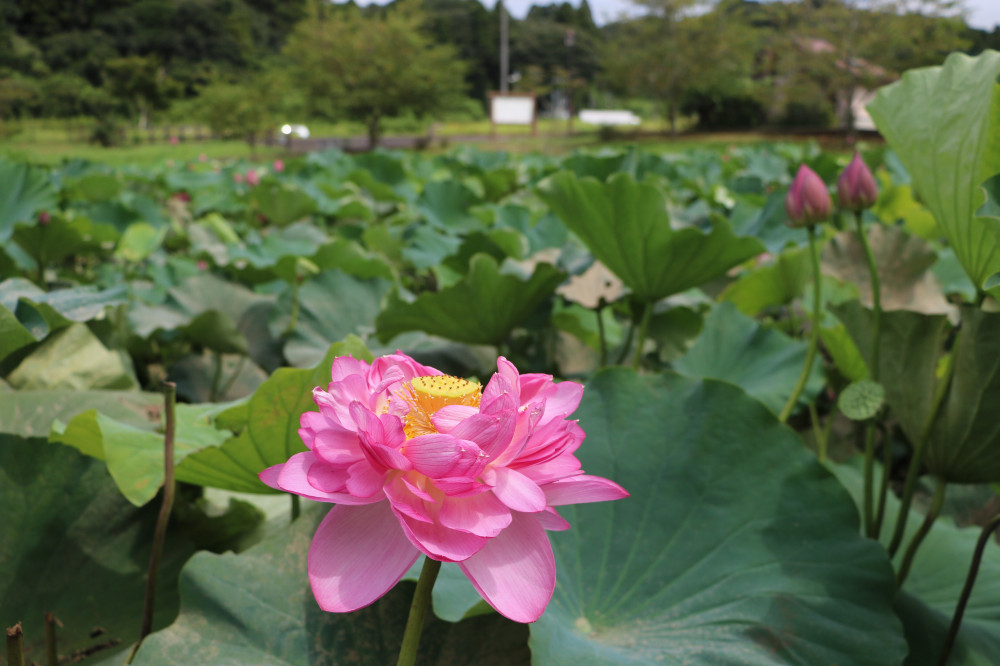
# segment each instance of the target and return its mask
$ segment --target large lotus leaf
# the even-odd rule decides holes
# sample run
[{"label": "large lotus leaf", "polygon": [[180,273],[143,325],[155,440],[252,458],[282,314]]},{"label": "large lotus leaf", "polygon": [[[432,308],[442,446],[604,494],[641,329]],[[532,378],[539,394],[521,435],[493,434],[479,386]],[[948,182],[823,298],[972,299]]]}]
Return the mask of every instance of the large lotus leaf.
[{"label": "large lotus leaf", "polygon": [[[739,386],[751,396],[759,400],[775,414],[779,413],[790,396],[802,371],[807,352],[807,342],[792,339],[776,330],[765,328],[754,320],[741,313],[731,304],[723,303],[716,306],[706,318],[701,334],[685,355],[674,362],[674,369],[681,374],[694,378],[706,377],[726,381]],[[800,400],[805,404],[812,401],[824,385],[822,364],[815,362]]]},{"label": "large lotus leaf", "polygon": [[306,192],[288,185],[272,180],[267,180],[258,186],[253,188],[250,195],[251,205],[272,224],[278,227],[283,227],[313,214],[317,208],[316,202]]},{"label": "large lotus leaf", "polygon": [[[997,428],[993,406],[1000,395],[1000,339],[996,334],[1000,321],[1000,315],[966,305],[962,310],[962,325],[952,350],[954,367],[950,385],[930,433],[924,463],[928,470],[952,482],[969,483],[1000,481],[1000,432]],[[933,316],[910,312],[898,311],[883,313],[880,358],[880,380],[886,389],[887,401],[911,441],[917,441],[924,428],[934,392],[938,383],[938,360],[948,324],[943,315]],[[834,308],[868,362],[872,313],[853,301]]]},{"label": "large lotus leaf", "polygon": [[[908,310],[933,314],[954,312],[954,307],[948,303],[939,284],[928,268],[936,262],[936,253],[921,239],[910,235],[900,227],[875,224],[868,227],[867,236],[875,259],[880,285],[881,305],[884,310]],[[867,307],[872,307],[872,293],[868,264],[863,245],[854,230],[839,233],[826,244],[822,257],[822,268],[824,273],[854,284],[858,289],[860,301]]]},{"label": "large lotus leaf", "polygon": [[[22,439],[0,434],[0,626],[10,626],[22,620],[26,634],[27,659],[34,663],[44,663],[43,614],[52,611],[58,619],[58,646],[62,664],[89,652],[98,658],[117,645],[119,649],[135,640],[139,632],[149,557],[158,506],[135,509],[120,495],[103,464],[65,447],[47,444],[44,439]],[[171,529],[161,561],[154,628],[165,626],[175,617],[179,604],[176,582],[182,564],[194,552],[190,542]]]},{"label": "large lotus leaf", "polygon": [[729,218],[733,229],[739,236],[752,236],[758,238],[766,247],[768,252],[779,253],[790,244],[802,246],[807,243],[807,236],[804,228],[790,228],[787,223],[787,215],[784,204],[785,192],[773,192],[766,199],[757,195],[738,196]]},{"label": "large lotus leaf", "polygon": [[314,387],[329,385],[333,357],[345,355],[371,360],[371,355],[359,338],[351,337],[346,340],[332,345],[324,358],[314,369],[283,368],[276,371],[255,392],[248,401],[219,415],[215,426],[241,430],[240,434],[225,441],[222,445],[205,448],[184,458],[177,466],[177,479],[190,483],[242,492],[265,493],[276,492],[259,480],[258,473],[267,467],[286,461],[292,455],[305,449],[298,434],[301,413],[317,410],[311,394]]},{"label": "large lotus leaf", "polygon": [[[125,497],[136,506],[143,506],[154,497],[164,482],[164,438],[163,433],[119,422],[95,410],[90,410],[77,415],[61,431],[57,430],[52,433],[50,440],[76,448],[85,454],[106,461],[109,473]],[[204,448],[219,446],[230,434],[215,428],[212,417],[218,408],[214,405],[182,405],[176,405],[175,462],[179,463],[189,454]]]},{"label": "large lotus leaf", "polygon": [[45,267],[58,266],[68,258],[77,255],[91,255],[101,256],[102,252],[102,243],[115,243],[119,237],[118,232],[106,225],[96,225],[87,218],[79,217],[69,219],[62,215],[54,215],[47,225],[18,225],[13,234],[13,240]]},{"label": "large lotus leaf", "polygon": [[393,269],[385,260],[376,255],[371,253],[356,242],[342,238],[338,238],[325,244],[311,257],[312,262],[321,270],[336,269],[362,279],[366,279],[379,277],[389,280],[395,280],[395,275]]},{"label": "large lotus leaf", "polygon": [[487,255],[479,254],[471,259],[467,275],[457,283],[438,292],[425,292],[409,303],[402,300],[396,292],[391,293],[385,308],[377,317],[376,324],[379,339],[386,342],[400,333],[417,330],[461,342],[496,345],[502,341],[543,302],[550,296],[565,277],[564,273],[550,264],[539,263],[527,280],[501,273],[497,262]]},{"label": "large lotus leaf", "polygon": [[127,291],[125,285],[99,290],[89,287],[76,287],[45,292],[28,280],[21,278],[11,278],[0,283],[0,305],[11,311],[36,340],[41,340],[51,332],[68,326],[73,322],[84,322],[101,317],[106,307],[125,303]]},{"label": "large lotus leaf", "polygon": [[140,427],[151,428],[159,423],[163,399],[159,394],[134,391],[104,391],[100,390],[86,391],[25,391],[7,391],[0,402],[0,432],[28,437],[47,437],[54,422],[67,422],[76,415],[87,410],[98,410],[117,421]]},{"label": "large lotus leaf", "polygon": [[420,225],[408,230],[404,238],[405,245],[401,250],[402,257],[419,270],[423,271],[438,265],[446,258],[455,253],[462,244],[461,238],[453,233],[436,229],[426,225]]},{"label": "large lotus leaf", "polygon": [[580,179],[570,172],[560,172],[539,185],[538,194],[573,232],[577,234],[594,255],[625,282],[641,301],[651,302],[702,284],[741,262],[764,251],[764,245],[757,239],[736,237],[726,221],[719,220],[708,234],[694,228],[672,229],[662,193],[653,185],[637,182],[628,174],[615,174],[606,184],[590,178]]},{"label": "large lotus leaf", "polygon": [[[209,664],[220,666],[251,664],[266,666],[381,666],[394,663],[399,650],[413,589],[412,583],[403,583],[369,608],[346,614],[321,612],[313,599],[306,573],[307,552],[317,524],[325,512],[318,507],[305,512],[288,530],[237,555],[198,553],[181,573],[180,587],[183,600],[181,612],[174,625],[147,638],[133,663],[137,666],[174,663]],[[421,636],[418,664],[485,666],[515,666],[529,664],[526,628],[493,613],[451,624],[431,617]]]},{"label": "large lotus leaf", "polygon": [[282,279],[290,282],[296,278],[295,268],[298,257],[310,257],[329,240],[327,234],[311,224],[302,223],[289,226],[285,228],[271,228],[260,234],[253,234],[244,242],[229,243],[226,248],[229,263],[239,265],[243,263],[258,269],[270,269]]},{"label": "large lotus leaf", "polygon": [[[882,313],[881,322],[879,375],[881,384],[885,387],[887,403],[911,442],[917,441],[929,411],[933,392],[937,381],[936,374],[941,347],[948,325],[946,315],[930,315],[900,310]],[[862,306],[858,300],[852,300],[830,308],[843,323],[867,367],[871,366],[872,311]]]},{"label": "large lotus leaf", "polygon": [[130,359],[122,350],[108,350],[84,323],[74,323],[48,337],[24,359],[8,377],[9,383],[16,388],[27,390],[88,390],[93,389],[126,390],[139,388]]},{"label": "large lotus leaf", "polygon": [[548,248],[561,248],[566,242],[568,234],[565,225],[560,222],[558,218],[550,213],[542,216],[537,221],[533,221],[531,210],[525,206],[514,204],[505,204],[495,208],[495,223],[497,227],[508,227],[517,231],[527,239],[529,246],[528,253],[532,254]]},{"label": "large lotus leaf", "polygon": [[1000,481],[1000,431],[997,420],[996,408],[1000,395],[1000,313],[989,313],[971,306],[964,306],[962,310],[962,325],[953,349],[955,367],[951,383],[928,442],[925,463],[929,470],[952,482],[967,483],[992,482]]},{"label": "large lotus leaf", "polygon": [[[957,528],[950,519],[938,519],[920,547],[902,591],[898,593],[895,602],[896,611],[903,624],[910,650],[904,666],[937,666],[944,640],[967,574],[980,530],[975,527]],[[969,601],[958,638],[949,661],[948,666],[995,666],[1000,649],[1000,550],[994,542],[987,544],[979,573]],[[829,466],[853,497],[860,512],[863,485],[860,461],[856,459],[851,463]],[[881,542],[887,546],[891,538],[899,511],[900,501],[891,492],[887,499],[886,521],[881,534]],[[907,518],[906,541],[919,529],[924,517],[914,509]],[[895,559],[897,568],[902,557],[902,549]]]},{"label": "large lotus leaf", "polygon": [[630,499],[559,508],[573,529],[552,534],[558,574],[556,593],[544,616],[530,628],[533,663],[551,665],[684,663],[699,664],[842,664],[882,666],[901,663],[906,653],[901,626],[892,609],[894,586],[891,568],[882,547],[859,536],[857,509],[841,486],[770,412],[732,386],[709,380],[699,382],[671,374],[644,377],[623,368],[601,371],[588,385],[577,415],[588,437],[577,453],[588,473],[613,478],[631,492]]},{"label": "large lotus leaf", "polygon": [[897,154],[911,176],[915,191],[931,211],[963,266],[977,288],[981,288],[987,278],[1000,270],[1000,250],[990,226],[977,217],[977,210],[984,201],[979,185],[1000,171],[1000,85],[996,82],[1000,69],[1000,53],[987,50],[974,58],[958,53],[949,56],[943,66],[917,69],[906,72],[901,80],[881,89],[867,107],[882,135]]},{"label": "large lotus leaf", "polygon": [[35,338],[6,306],[0,305],[0,361],[16,351],[35,342]]},{"label": "large lotus leaf", "polygon": [[25,164],[11,162],[4,160],[0,162],[0,182],[3,186],[0,190],[0,243],[5,243],[10,239],[16,224],[31,222],[39,211],[56,208],[57,202],[57,191],[51,184],[47,173],[43,169]]},{"label": "large lotus leaf", "polygon": [[469,212],[469,208],[482,202],[473,192],[459,182],[453,180],[429,182],[417,201],[417,208],[429,224],[436,227],[457,232],[467,232],[483,229],[483,223]]},{"label": "large lotus leaf", "polygon": [[[133,307],[128,318],[139,337],[148,337],[159,330],[169,334],[177,329],[194,342],[219,352],[248,354],[251,350],[266,347],[268,343],[266,329],[254,325],[254,320],[268,314],[257,306],[269,304],[272,298],[256,294],[240,284],[228,282],[210,274],[193,276],[169,290],[167,301],[163,305]],[[254,340],[248,340],[248,333],[251,329],[258,334]]]},{"label": "large lotus leaf", "polygon": [[805,286],[811,281],[812,271],[808,248],[794,248],[786,251],[778,255],[773,263],[752,270],[728,286],[718,298],[733,303],[740,311],[749,316],[755,316],[768,307],[785,305],[801,295]]},{"label": "large lotus leaf", "polygon": [[283,353],[290,363],[297,367],[311,367],[323,358],[331,344],[350,335],[358,335],[365,337],[373,331],[383,298],[390,286],[388,282],[380,278],[361,280],[334,268],[321,273],[298,288],[298,311],[293,329],[288,334],[295,305],[294,287],[289,288],[279,300],[270,323],[271,333],[276,336],[287,335]]}]

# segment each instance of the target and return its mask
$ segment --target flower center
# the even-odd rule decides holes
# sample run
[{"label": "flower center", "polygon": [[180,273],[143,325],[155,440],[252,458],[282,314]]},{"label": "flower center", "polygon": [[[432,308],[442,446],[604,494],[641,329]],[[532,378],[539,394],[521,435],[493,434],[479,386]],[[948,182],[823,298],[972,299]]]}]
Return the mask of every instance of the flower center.
[{"label": "flower center", "polygon": [[404,429],[407,439],[419,436],[438,432],[431,419],[436,412],[445,406],[456,405],[479,407],[481,398],[481,384],[449,375],[428,376],[416,377],[401,388],[400,396],[410,407],[404,421]]}]

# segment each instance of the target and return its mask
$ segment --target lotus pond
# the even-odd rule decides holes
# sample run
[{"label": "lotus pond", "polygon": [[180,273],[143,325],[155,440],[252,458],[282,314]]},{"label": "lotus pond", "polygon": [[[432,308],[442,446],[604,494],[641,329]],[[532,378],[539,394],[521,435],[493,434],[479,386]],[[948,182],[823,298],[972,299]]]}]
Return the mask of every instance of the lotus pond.
[{"label": "lotus pond", "polygon": [[[393,664],[399,656],[414,593],[432,598],[415,657],[420,664],[927,664],[1000,664],[1000,549],[994,539],[1000,477],[1000,313],[1000,52],[907,73],[869,106],[887,145],[862,146],[855,177],[872,175],[878,198],[853,211],[836,204],[822,224],[798,226],[794,196],[829,197],[853,156],[827,153],[808,143],[657,154],[632,148],[521,157],[460,147],[442,155],[325,152],[267,164],[196,161],[138,169],[75,161],[51,169],[0,159],[0,620],[27,664]],[[823,184],[810,189],[793,180],[803,163]]]}]

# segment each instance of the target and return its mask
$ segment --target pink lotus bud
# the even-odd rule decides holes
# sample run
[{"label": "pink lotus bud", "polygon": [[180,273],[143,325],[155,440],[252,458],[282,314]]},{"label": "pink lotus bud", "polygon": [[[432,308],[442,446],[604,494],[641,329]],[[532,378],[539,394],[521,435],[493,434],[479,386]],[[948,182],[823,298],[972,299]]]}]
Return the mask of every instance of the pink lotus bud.
[{"label": "pink lotus bud", "polygon": [[274,171],[279,173],[284,171],[285,167],[284,162],[280,159],[276,159],[273,164]]},{"label": "pink lotus bud", "polygon": [[837,182],[837,193],[839,202],[842,208],[855,212],[860,212],[873,206],[878,196],[878,189],[871,171],[857,152],[849,164],[840,175]]},{"label": "pink lotus bud", "polygon": [[812,226],[829,218],[831,212],[832,204],[826,185],[820,177],[803,163],[800,167],[786,196],[785,204],[790,226],[795,228],[807,226]]},{"label": "pink lotus bud", "polygon": [[260,176],[256,170],[249,170],[246,175],[246,181],[251,187],[258,185],[260,181]]},{"label": "pink lotus bud", "polygon": [[208,158],[206,154],[205,153],[201,153],[198,158],[200,162],[206,162]]},{"label": "pink lotus bud", "polygon": [[188,203],[192,200],[190,194],[184,191],[180,191],[175,194],[174,198],[183,203]]},{"label": "pink lotus bud", "polygon": [[197,267],[200,271],[204,271],[208,270],[209,266],[206,260],[200,260],[196,263]]},{"label": "pink lotus bud", "polygon": [[235,172],[233,175],[233,179],[235,183],[239,184],[243,182],[244,181],[244,177],[242,173],[240,172]]},{"label": "pink lotus bud", "polygon": [[42,211],[37,215],[38,224],[41,226],[47,226],[50,224],[51,218],[50,214],[46,211]]},{"label": "pink lotus bud", "polygon": [[178,145],[179,141],[178,137],[176,136],[171,136],[168,142],[172,145]]}]

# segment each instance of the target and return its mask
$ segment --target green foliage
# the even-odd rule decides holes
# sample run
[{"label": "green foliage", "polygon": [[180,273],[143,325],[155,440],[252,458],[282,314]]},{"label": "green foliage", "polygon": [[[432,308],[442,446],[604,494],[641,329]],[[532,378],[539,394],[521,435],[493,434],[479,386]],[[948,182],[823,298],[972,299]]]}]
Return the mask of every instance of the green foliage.
[{"label": "green foliage", "polygon": [[371,147],[377,143],[383,118],[411,112],[418,115],[434,113],[443,109],[462,93],[465,67],[452,48],[435,44],[422,33],[423,15],[409,7],[397,7],[381,16],[367,18],[356,12],[346,11],[314,16],[298,26],[290,38],[285,53],[297,66],[296,74],[312,113],[333,119],[340,116],[366,124]]},{"label": "green foliage", "polygon": [[732,387],[713,381],[699,382],[669,374],[648,378],[620,369],[599,373],[588,385],[578,414],[589,438],[578,454],[587,472],[624,479],[632,497],[620,502],[563,507],[560,511],[574,528],[553,535],[560,580],[548,612],[531,628],[532,659],[544,664],[729,663],[778,664],[844,663],[881,665],[900,662],[907,651],[891,606],[894,594],[889,563],[879,547],[857,535],[857,513],[844,490],[803,450],[800,442],[767,411]]},{"label": "green foliage", "polygon": [[[986,279],[1000,271],[1000,250],[989,226],[976,213],[985,200],[980,185],[1000,171],[1000,86],[996,81],[1000,66],[1000,53],[988,51],[973,59],[959,54],[951,55],[943,66],[910,71],[899,82],[882,89],[868,108],[889,144],[899,156],[913,180],[914,189],[929,208],[976,288],[981,290]],[[950,182],[955,186],[939,187],[941,182]],[[935,159],[927,160],[926,155],[934,155]]]}]

